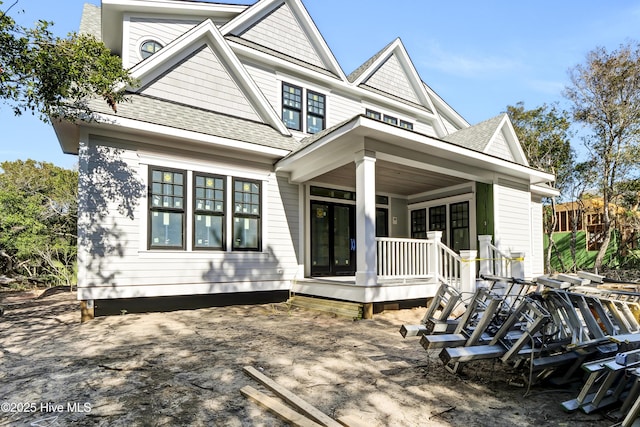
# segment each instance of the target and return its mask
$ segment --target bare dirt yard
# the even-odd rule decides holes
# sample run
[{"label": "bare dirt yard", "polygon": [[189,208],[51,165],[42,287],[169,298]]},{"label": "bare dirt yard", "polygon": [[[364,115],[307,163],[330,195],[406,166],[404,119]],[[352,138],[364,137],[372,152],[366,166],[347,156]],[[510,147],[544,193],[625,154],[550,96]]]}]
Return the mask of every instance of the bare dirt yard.
[{"label": "bare dirt yard", "polygon": [[290,307],[283,303],[218,307],[157,313],[106,316],[81,324],[79,305],[75,293],[66,292],[35,299],[35,294],[2,292],[0,302],[5,309],[0,324],[0,426],[280,426],[286,423],[239,393],[246,384],[268,393],[262,386],[243,372],[243,366],[251,365],[331,417],[353,416],[369,426],[611,426],[602,414],[564,413],[559,403],[577,396],[577,386],[560,389],[543,385],[528,389],[508,384],[514,375],[499,362],[475,362],[466,366],[462,376],[445,371],[437,353],[424,351],[415,337],[405,339],[398,333],[401,324],[418,324],[425,310],[421,308],[382,312],[370,320],[353,321]]}]

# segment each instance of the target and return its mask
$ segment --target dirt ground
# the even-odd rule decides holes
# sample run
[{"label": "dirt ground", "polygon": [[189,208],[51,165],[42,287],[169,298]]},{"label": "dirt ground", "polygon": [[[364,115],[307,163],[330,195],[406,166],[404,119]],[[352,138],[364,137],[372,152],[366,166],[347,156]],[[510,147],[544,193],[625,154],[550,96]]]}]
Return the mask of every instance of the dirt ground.
[{"label": "dirt ground", "polygon": [[245,384],[267,393],[262,386],[243,372],[242,367],[250,364],[333,418],[350,415],[370,426],[611,426],[602,414],[564,413],[559,403],[577,397],[577,385],[563,389],[536,386],[529,390],[507,384],[514,372],[505,373],[501,362],[475,362],[466,366],[462,377],[445,371],[436,351],[426,352],[415,337],[404,339],[398,332],[402,324],[418,324],[425,308],[386,311],[369,320],[353,321],[299,309],[289,309],[285,303],[228,306],[157,313],[105,316],[81,325],[79,305],[75,293],[63,292],[35,300],[34,295],[3,292],[0,301],[6,312],[0,319],[0,426],[279,426],[287,424],[239,393]]}]

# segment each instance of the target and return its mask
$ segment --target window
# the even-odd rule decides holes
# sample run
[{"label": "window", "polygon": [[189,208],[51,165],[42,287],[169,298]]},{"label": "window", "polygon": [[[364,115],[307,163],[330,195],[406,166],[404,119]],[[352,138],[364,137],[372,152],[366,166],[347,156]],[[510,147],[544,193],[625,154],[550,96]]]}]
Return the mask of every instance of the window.
[{"label": "window", "polygon": [[451,249],[456,251],[465,250],[470,248],[469,225],[469,202],[465,201],[466,202],[455,203],[450,205],[450,209]]},{"label": "window", "polygon": [[295,130],[302,130],[301,126],[302,122],[301,120],[302,112],[302,89],[298,87],[284,83],[283,82],[282,115],[283,121],[288,128]]},{"label": "window", "polygon": [[389,212],[387,208],[376,208],[376,237],[389,237],[389,229],[388,224]]},{"label": "window", "polygon": [[154,40],[146,40],[141,44],[140,49],[140,54],[143,60],[152,55],[158,51],[163,47],[160,43]]},{"label": "window", "polygon": [[426,209],[419,209],[411,212],[411,238],[426,238]]},{"label": "window", "polygon": [[384,122],[390,124],[398,126],[398,119],[394,117],[386,115],[384,115]]},{"label": "window", "polygon": [[377,120],[381,120],[381,115],[379,112],[368,109],[366,109],[365,116]]},{"label": "window", "polygon": [[261,245],[260,233],[261,225],[261,187],[260,182],[241,179],[234,179],[234,189],[233,204],[234,208],[233,217],[233,250],[261,250]]},{"label": "window", "polygon": [[184,196],[184,172],[167,169],[151,169],[149,182],[151,183],[149,191],[150,195],[149,213],[150,217],[149,225],[150,229],[148,245],[150,249],[184,249],[184,227],[185,223]]},{"label": "window", "polygon": [[307,91],[307,132],[313,134],[324,130],[325,126],[325,96],[311,91]]},{"label": "window", "polygon": [[409,130],[413,130],[413,124],[409,122],[402,120],[400,120],[400,127]]},{"label": "window", "polygon": [[211,249],[224,250],[224,245],[225,239],[224,235],[225,213],[225,178],[218,176],[199,174],[194,174],[194,234],[193,245],[194,249]]},{"label": "window", "polygon": [[304,90],[302,88],[283,82],[282,109],[282,119],[287,128],[299,131],[305,131],[302,124],[306,122],[306,132],[312,134],[318,133],[326,128],[326,96],[310,90],[306,90],[306,108],[304,111],[306,114],[306,121],[303,115],[303,109],[302,103]]},{"label": "window", "polygon": [[446,230],[446,205],[442,205],[429,208],[429,231],[442,231]]},{"label": "window", "polygon": [[398,118],[388,115],[383,115],[379,112],[369,109],[365,109],[365,116],[372,119],[376,120],[380,120],[386,123],[403,128],[409,130],[413,130],[413,123],[404,120],[400,120],[398,125]]}]

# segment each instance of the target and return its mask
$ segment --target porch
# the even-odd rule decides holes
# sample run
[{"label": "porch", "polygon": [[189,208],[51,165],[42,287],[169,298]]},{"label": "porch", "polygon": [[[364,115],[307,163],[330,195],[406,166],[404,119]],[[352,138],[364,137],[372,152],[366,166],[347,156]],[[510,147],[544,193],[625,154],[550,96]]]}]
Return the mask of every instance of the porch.
[{"label": "porch", "polygon": [[459,254],[452,250],[442,242],[442,231],[432,231],[427,233],[427,239],[391,238],[376,238],[376,273],[371,284],[359,284],[356,276],[307,277],[295,280],[291,289],[292,293],[363,303],[371,303],[429,298],[434,297],[442,282],[454,287],[462,294],[472,295],[475,291],[481,275],[489,275],[505,277],[523,277],[524,254],[517,252],[503,251],[492,244],[492,236],[482,235],[478,237],[478,250],[462,250]]}]

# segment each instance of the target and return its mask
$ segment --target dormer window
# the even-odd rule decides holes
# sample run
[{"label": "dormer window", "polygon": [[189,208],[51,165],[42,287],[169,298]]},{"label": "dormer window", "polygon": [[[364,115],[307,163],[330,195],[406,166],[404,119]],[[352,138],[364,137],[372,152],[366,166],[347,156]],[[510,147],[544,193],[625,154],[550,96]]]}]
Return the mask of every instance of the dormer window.
[{"label": "dormer window", "polygon": [[141,45],[140,50],[140,54],[142,59],[146,59],[164,47],[158,41],[152,40],[145,40]]}]

